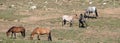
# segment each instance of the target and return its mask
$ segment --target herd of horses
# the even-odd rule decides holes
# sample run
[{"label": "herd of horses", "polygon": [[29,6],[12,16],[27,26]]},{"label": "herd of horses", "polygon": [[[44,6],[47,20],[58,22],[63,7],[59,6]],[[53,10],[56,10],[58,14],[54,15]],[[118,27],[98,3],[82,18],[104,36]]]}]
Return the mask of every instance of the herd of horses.
[{"label": "herd of horses", "polygon": [[[33,38],[36,34],[39,41],[40,40],[39,36],[42,35],[48,35],[48,41],[52,41],[51,32],[52,31],[47,28],[42,28],[38,27],[36,28],[31,32],[30,39],[33,40]],[[12,32],[11,37],[12,38],[16,39],[16,33],[21,33],[21,34],[25,39],[25,31],[26,31],[24,27],[20,26],[12,26],[6,33],[6,34],[8,38],[10,36],[10,32],[11,34]],[[14,34],[14,38],[13,36]]]},{"label": "herd of horses", "polygon": [[[68,15],[63,15],[62,18],[62,25],[63,27],[66,23],[67,22],[71,23],[70,24],[70,28],[73,24],[74,19],[78,19],[79,23],[79,27],[83,27],[83,28],[87,26],[88,26],[86,22],[86,19],[89,18],[97,18],[98,16],[97,8],[95,7],[88,7],[86,10],[86,12],[82,14],[82,12],[79,16],[76,14],[70,16]],[[95,14],[95,16],[90,16],[90,12],[91,13]]]},{"label": "herd of horses", "polygon": [[[90,15],[90,13],[95,13],[96,16],[94,17],[97,18],[98,16],[98,15],[96,7],[89,7],[85,10],[87,11],[83,14],[80,14],[79,16],[76,14],[72,15],[74,16],[63,15],[62,17],[63,21],[62,22],[62,26],[63,26],[67,23],[65,22],[69,22],[70,23],[70,27],[71,27],[74,19],[80,19],[78,20],[79,22],[79,27],[86,27],[87,26],[86,19],[87,18],[92,17],[88,15]],[[39,36],[42,35],[47,35],[48,37],[48,41],[52,41],[51,30],[47,28],[42,28],[38,27],[36,28],[32,31],[30,35],[30,39],[32,40],[35,35],[37,35],[37,39],[40,40]],[[24,38],[26,34],[25,33],[26,31],[24,27],[20,26],[12,26],[6,33],[7,36],[9,37],[11,33],[11,38],[17,38],[16,37],[16,33],[21,33],[21,34]],[[13,37],[13,36],[14,36],[15,37]]]}]

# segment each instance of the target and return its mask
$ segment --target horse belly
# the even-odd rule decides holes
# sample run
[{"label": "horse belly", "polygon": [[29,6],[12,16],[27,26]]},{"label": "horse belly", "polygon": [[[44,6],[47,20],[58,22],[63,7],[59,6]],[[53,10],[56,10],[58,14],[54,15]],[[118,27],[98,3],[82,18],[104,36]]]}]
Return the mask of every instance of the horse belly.
[{"label": "horse belly", "polygon": [[47,34],[51,31],[47,30],[44,30],[39,33],[42,35]]}]

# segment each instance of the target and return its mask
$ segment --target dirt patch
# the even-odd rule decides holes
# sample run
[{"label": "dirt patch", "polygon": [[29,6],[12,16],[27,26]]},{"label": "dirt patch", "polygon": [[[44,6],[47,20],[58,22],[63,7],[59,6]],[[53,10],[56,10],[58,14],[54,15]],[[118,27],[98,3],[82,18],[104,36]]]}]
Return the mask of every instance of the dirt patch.
[{"label": "dirt patch", "polygon": [[119,15],[120,17],[120,11],[119,13],[120,9],[120,8],[108,8],[104,9],[98,9],[98,13],[100,17],[106,17],[119,18],[120,19]]},{"label": "dirt patch", "polygon": [[20,9],[22,10],[18,10],[13,14],[16,15],[31,15],[31,11],[30,13],[29,10],[24,10]]},{"label": "dirt patch", "polygon": [[32,16],[24,18],[23,18],[19,21],[24,22],[36,22],[41,20],[52,19],[61,17],[61,14],[54,14],[56,15],[51,15],[39,16]]},{"label": "dirt patch", "polygon": [[107,8],[105,9],[100,9],[99,11],[100,13],[109,14],[120,14],[119,10],[120,12],[120,8]]},{"label": "dirt patch", "polygon": [[[98,32],[94,30],[87,30],[84,32],[84,34],[86,37],[95,37],[98,38],[98,37],[100,38],[101,37],[119,38],[120,37],[120,34],[118,32],[104,31],[103,32]],[[97,37],[96,36],[97,36]]]},{"label": "dirt patch", "polygon": [[[38,14],[38,15],[30,16],[30,17],[23,18],[20,20],[21,22],[36,22],[41,20],[46,20],[46,19],[53,19],[53,18],[58,18],[65,14],[52,14],[51,16],[50,14],[47,14],[43,16],[43,15],[40,15],[42,12],[45,13],[46,11],[43,12],[43,11],[41,12],[42,11],[36,10],[34,12],[33,14]],[[98,10],[99,14],[101,17],[117,17],[117,18],[120,18],[120,17],[117,16],[120,16],[120,15],[119,15],[120,13],[119,12],[120,11],[120,8],[114,8],[113,10],[112,8],[100,9]],[[79,13],[83,13],[84,11],[76,11],[75,13],[79,14]],[[26,13],[23,11],[23,13]],[[28,12],[27,14],[29,14]],[[106,16],[107,14],[108,16]],[[39,16],[38,16],[39,15]]]}]

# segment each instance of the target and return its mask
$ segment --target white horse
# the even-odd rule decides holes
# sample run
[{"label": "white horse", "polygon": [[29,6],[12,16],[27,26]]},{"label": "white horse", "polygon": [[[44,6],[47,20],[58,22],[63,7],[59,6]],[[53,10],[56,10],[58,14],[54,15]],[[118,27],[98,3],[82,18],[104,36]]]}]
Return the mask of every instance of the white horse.
[{"label": "white horse", "polygon": [[66,22],[69,22],[70,24],[70,28],[72,25],[73,19],[77,18],[77,14],[75,14],[70,16],[68,15],[63,15],[62,18],[63,22],[62,20],[62,26],[66,24]]},{"label": "white horse", "polygon": [[97,8],[93,6],[94,7],[89,7],[87,8],[85,13],[85,17],[89,17],[90,13],[94,13],[96,15],[95,19],[96,18],[98,17]]}]

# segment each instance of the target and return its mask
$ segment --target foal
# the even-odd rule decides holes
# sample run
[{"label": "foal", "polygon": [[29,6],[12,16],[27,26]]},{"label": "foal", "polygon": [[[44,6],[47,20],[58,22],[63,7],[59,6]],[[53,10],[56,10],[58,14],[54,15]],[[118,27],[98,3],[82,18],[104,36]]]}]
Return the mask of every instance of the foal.
[{"label": "foal", "polygon": [[63,21],[62,22],[62,26],[66,24],[66,22],[69,22],[70,23],[70,27],[71,27],[74,19],[78,18],[77,15],[78,14],[75,14],[71,16],[67,15],[63,15],[62,17]]},{"label": "foal", "polygon": [[87,24],[83,15],[84,14],[80,14],[79,23],[79,27],[83,27],[84,28],[86,24],[87,27]]},{"label": "foal", "polygon": [[39,36],[42,35],[46,35],[44,34],[48,35],[48,41],[52,41],[51,32],[49,29],[45,28],[40,28],[38,27],[34,29],[31,34],[30,39],[32,40],[35,34],[39,35],[37,36],[38,40],[40,40]]},{"label": "foal", "polygon": [[9,36],[11,32],[12,33],[11,36],[13,39],[13,34],[15,39],[16,37],[16,33],[21,33],[22,36],[25,37],[25,28],[24,27],[20,27],[14,26],[10,28],[6,33],[7,36]]}]

